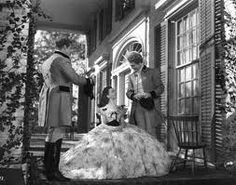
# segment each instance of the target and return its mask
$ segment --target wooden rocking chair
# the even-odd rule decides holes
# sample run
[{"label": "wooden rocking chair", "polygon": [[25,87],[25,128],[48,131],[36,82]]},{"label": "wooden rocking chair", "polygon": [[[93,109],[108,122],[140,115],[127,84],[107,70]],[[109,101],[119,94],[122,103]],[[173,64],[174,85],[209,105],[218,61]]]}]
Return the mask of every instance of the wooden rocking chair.
[{"label": "wooden rocking chair", "polygon": [[[207,167],[207,163],[205,150],[206,146],[206,144],[202,143],[201,140],[200,132],[199,117],[197,116],[169,116],[168,119],[170,124],[173,125],[176,135],[179,149],[177,154],[171,165],[170,171],[171,173],[175,167],[176,169],[176,165],[180,163],[179,161],[177,164],[177,160],[180,160],[179,156],[182,149],[186,150],[185,151],[185,155],[183,160],[184,164],[184,168],[185,168],[187,160],[192,162],[192,173],[194,176],[195,170],[195,158],[196,160],[195,151],[197,149],[202,149],[203,155],[204,165],[206,169]],[[191,156],[189,156],[188,153],[189,150],[192,150],[192,154],[190,159],[187,158]]]}]

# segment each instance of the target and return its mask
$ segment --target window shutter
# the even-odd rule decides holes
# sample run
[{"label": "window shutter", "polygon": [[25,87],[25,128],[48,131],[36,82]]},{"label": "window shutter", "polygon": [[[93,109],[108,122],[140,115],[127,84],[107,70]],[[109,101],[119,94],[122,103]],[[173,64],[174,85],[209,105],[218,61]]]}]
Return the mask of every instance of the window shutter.
[{"label": "window shutter", "polygon": [[167,46],[168,48],[167,41],[168,36],[167,33],[167,21],[161,23],[160,32],[160,71],[161,79],[165,87],[165,89],[161,96],[161,110],[162,112],[166,117],[167,113],[167,78]]},{"label": "window shutter", "polygon": [[216,160],[218,156],[218,154],[222,153],[222,148],[223,144],[222,139],[222,123],[223,119],[221,109],[221,105],[220,103],[222,102],[223,90],[221,86],[220,81],[216,78],[221,78],[221,76],[217,76],[217,72],[220,67],[222,60],[221,56],[225,55],[223,49],[222,45],[221,45],[224,39],[223,36],[224,28],[224,24],[220,21],[218,20],[222,20],[223,10],[223,4],[222,0],[215,0],[215,42],[216,46],[218,49],[215,55],[215,67],[216,71],[215,80],[215,126],[215,139],[214,143],[215,141]]},{"label": "window shutter", "polygon": [[87,41],[87,49],[88,47],[87,51],[87,55],[90,56],[91,52],[91,42],[92,38],[91,34],[91,30],[90,29],[86,35]]},{"label": "window shutter", "polygon": [[214,56],[213,57],[214,48],[207,45],[211,40],[214,33],[213,27],[213,8],[214,6],[213,1],[200,0],[200,26],[201,24],[200,33],[201,38],[200,59],[200,69],[201,99],[200,107],[201,115],[201,120],[202,138],[205,143],[209,146],[210,152],[211,159],[213,159],[215,154],[215,144],[214,135],[215,131],[214,110],[213,94],[214,90],[213,88],[214,81],[213,76]]},{"label": "window shutter", "polygon": [[122,9],[123,11],[122,6],[122,0],[116,0],[115,3],[116,3],[115,6],[115,20],[117,21],[122,19],[123,15],[123,13]]},{"label": "window shutter", "polygon": [[[160,61],[160,73],[161,79],[165,87],[164,91],[161,95],[161,102],[160,100],[161,111],[164,115],[166,118],[167,114],[167,106],[168,108],[167,101],[167,97],[168,77],[167,79],[168,71],[168,61],[167,59],[168,55],[167,51],[168,45],[168,23],[169,22],[166,21],[162,22],[160,27],[159,34],[160,38],[158,38],[160,42],[160,46],[159,57],[158,57]],[[162,123],[160,130],[160,136],[158,136],[164,143],[165,141],[167,136],[167,132],[165,123]]]},{"label": "window shutter", "polygon": [[104,38],[104,10],[101,10],[99,13],[99,41],[101,42]]},{"label": "window shutter", "polygon": [[106,18],[106,29],[105,27],[106,31],[106,35],[110,33],[112,29],[112,12],[113,8],[112,3],[114,1],[110,0],[106,0],[108,1],[108,3],[106,11],[106,15],[107,13]]}]

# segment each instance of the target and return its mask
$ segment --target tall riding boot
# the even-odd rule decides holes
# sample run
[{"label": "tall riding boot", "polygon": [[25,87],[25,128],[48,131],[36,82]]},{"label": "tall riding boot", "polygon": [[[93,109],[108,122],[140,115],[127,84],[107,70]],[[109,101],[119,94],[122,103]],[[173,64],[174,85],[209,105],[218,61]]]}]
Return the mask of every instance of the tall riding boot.
[{"label": "tall riding boot", "polygon": [[60,153],[61,151],[62,139],[60,139],[55,142],[54,159],[54,179],[58,181],[68,181],[71,180],[63,176],[59,170]]},{"label": "tall riding boot", "polygon": [[48,163],[49,159],[48,155],[49,157],[50,143],[49,142],[45,142],[44,153],[44,157],[43,162],[45,170],[45,172],[47,168],[48,170]]},{"label": "tall riding boot", "polygon": [[53,169],[54,163],[53,164],[54,158],[54,151],[55,145],[54,143],[46,142],[45,141],[44,157],[44,161],[43,161],[45,169],[45,174],[48,180],[50,181],[54,179],[54,167]]},{"label": "tall riding boot", "polygon": [[55,164],[58,169],[59,169],[60,155],[61,147],[62,143],[62,139],[60,139],[56,141],[55,146],[55,156],[54,154],[55,160]]}]

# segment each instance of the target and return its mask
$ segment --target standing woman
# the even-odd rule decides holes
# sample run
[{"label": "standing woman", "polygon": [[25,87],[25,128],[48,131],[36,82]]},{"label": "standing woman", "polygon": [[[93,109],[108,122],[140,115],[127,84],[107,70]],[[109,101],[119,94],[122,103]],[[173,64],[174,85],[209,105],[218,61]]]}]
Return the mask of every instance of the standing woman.
[{"label": "standing woman", "polygon": [[66,127],[71,127],[72,97],[71,91],[72,89],[72,83],[78,85],[90,85],[90,80],[82,76],[78,75],[72,67],[69,55],[72,42],[66,38],[62,38],[56,42],[57,49],[42,65],[42,74],[44,79],[44,83],[40,93],[39,104],[39,125],[44,127],[47,133],[45,141],[44,161],[45,171],[48,180],[54,180],[63,181],[68,180],[59,172],[58,167],[59,162],[60,158],[60,153],[62,141]]}]

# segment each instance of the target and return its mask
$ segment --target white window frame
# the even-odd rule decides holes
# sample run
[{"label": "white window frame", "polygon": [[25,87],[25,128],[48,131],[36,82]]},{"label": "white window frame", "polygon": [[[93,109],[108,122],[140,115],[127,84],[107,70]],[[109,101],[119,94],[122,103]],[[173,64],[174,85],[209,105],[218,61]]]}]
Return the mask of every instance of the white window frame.
[{"label": "white window frame", "polygon": [[[180,64],[177,63],[179,62],[178,53],[179,51],[191,48],[193,51],[193,45],[191,42],[191,46],[186,47],[178,48],[178,39],[181,34],[178,34],[178,22],[182,20],[183,21],[185,17],[190,17],[190,16],[193,12],[197,12],[198,18],[196,21],[196,25],[187,31],[186,30],[182,33],[183,35],[190,32],[191,31],[196,30],[196,33],[197,31],[199,36],[200,32],[200,28],[199,19],[200,19],[199,12],[199,7],[196,8],[188,12],[182,16],[176,21],[175,22],[175,62],[176,60],[175,67],[176,72],[177,78],[176,76],[177,93],[176,100],[177,110],[177,114],[199,115],[200,113],[200,90],[199,92],[200,86],[200,71],[199,54],[199,50],[200,40],[198,37],[197,43],[195,43],[198,48],[197,50],[198,52],[196,58],[184,63]],[[186,79],[186,70],[190,65],[191,69],[191,76],[193,73],[193,66],[197,64],[197,72],[195,78],[191,78],[187,80]],[[186,96],[186,84],[188,83],[191,82],[191,94],[188,96]],[[184,96],[180,98],[180,86],[181,82],[183,83],[181,84],[185,84]],[[179,73],[181,69],[185,70],[185,81],[180,81],[180,75]],[[187,107],[186,103],[186,99],[191,99],[190,102],[191,108],[190,112],[186,112],[186,107]],[[184,111],[182,113],[180,110],[180,101],[181,99],[185,99]],[[197,91],[198,92],[194,93],[193,86],[194,81],[197,81]],[[197,111],[194,111],[194,107],[193,102],[194,104],[194,99],[197,99]],[[197,39],[197,34],[196,37]]]}]

